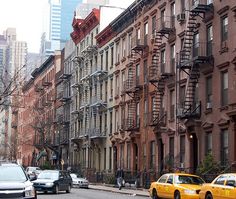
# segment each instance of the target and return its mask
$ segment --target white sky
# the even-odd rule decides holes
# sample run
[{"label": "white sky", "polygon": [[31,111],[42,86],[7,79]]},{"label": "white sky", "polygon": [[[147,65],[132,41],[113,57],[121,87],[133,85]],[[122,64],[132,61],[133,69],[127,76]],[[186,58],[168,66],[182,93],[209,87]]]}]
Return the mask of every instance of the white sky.
[{"label": "white sky", "polygon": [[[22,41],[26,41],[28,46],[28,52],[34,52],[38,53],[40,46],[40,40],[42,32],[43,11],[43,7],[48,0],[0,0],[0,34],[9,27],[13,27],[16,28],[17,36],[17,40]],[[131,4],[135,0],[110,0],[112,5],[116,4],[116,6],[125,7]]]}]

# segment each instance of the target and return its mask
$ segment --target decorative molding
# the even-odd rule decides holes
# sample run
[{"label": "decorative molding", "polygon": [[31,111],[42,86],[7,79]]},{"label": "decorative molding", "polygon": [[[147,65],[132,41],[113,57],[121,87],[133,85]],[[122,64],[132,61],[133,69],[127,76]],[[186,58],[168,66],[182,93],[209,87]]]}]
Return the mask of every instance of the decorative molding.
[{"label": "decorative molding", "polygon": [[208,131],[212,129],[214,125],[214,123],[210,122],[205,122],[202,124],[202,128],[206,131]]},{"label": "decorative molding", "polygon": [[144,17],[143,22],[146,22],[149,18],[149,16],[145,16],[147,17]]},{"label": "decorative molding", "polygon": [[229,10],[230,7],[228,6],[229,5],[225,6],[216,12],[219,14],[220,15],[221,15],[225,13],[225,12]]},{"label": "decorative molding", "polygon": [[218,68],[221,70],[229,66],[230,64],[230,62],[228,61],[226,62],[225,62],[216,66]]},{"label": "decorative molding", "polygon": [[157,9],[155,9],[148,15],[152,16],[156,14],[157,13]]},{"label": "decorative molding", "polygon": [[128,28],[129,29],[125,32],[129,33],[132,32],[134,28],[132,27]]},{"label": "decorative molding", "polygon": [[220,126],[220,127],[229,125],[230,120],[226,118],[221,118],[221,119],[217,121],[218,126]]},{"label": "decorative molding", "polygon": [[158,9],[160,9],[160,10],[164,8],[165,7],[167,3],[165,2],[163,2],[159,7],[158,5]]}]

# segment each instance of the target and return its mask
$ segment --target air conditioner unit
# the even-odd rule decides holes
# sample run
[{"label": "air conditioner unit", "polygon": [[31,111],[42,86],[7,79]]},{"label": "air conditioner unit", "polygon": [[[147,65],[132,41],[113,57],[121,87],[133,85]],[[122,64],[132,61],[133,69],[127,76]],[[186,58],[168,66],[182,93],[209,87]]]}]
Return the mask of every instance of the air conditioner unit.
[{"label": "air conditioner unit", "polygon": [[180,22],[180,23],[185,21],[186,20],[185,13],[181,13],[177,15],[177,21]]},{"label": "air conditioner unit", "polygon": [[208,109],[212,108],[212,103],[210,102],[208,102],[206,106],[207,110]]}]

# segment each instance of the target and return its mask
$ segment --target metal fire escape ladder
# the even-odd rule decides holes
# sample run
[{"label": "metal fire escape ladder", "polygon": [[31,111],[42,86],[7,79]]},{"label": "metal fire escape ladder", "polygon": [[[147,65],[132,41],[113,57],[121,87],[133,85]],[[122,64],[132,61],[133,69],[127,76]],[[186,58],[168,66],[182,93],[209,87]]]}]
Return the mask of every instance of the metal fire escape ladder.
[{"label": "metal fire escape ladder", "polygon": [[198,16],[199,15],[194,12],[190,11],[187,19],[184,40],[182,48],[180,52],[179,68],[187,74],[188,74],[189,78],[188,77],[185,92],[185,99],[183,103],[182,107],[180,107],[181,112],[180,110],[179,116],[182,118],[187,118],[192,117],[195,111],[194,102],[196,87],[200,73],[199,69],[199,65],[197,64],[192,63],[192,51],[194,36],[194,32],[196,28],[196,16]]},{"label": "metal fire escape ladder", "polygon": [[154,45],[153,52],[152,63],[149,69],[149,79],[150,83],[154,85],[156,88],[156,92],[152,104],[153,102],[153,108],[151,117],[150,126],[155,126],[159,125],[164,116],[165,116],[164,113],[162,115],[161,109],[162,101],[164,93],[165,83],[165,77],[161,75],[160,70],[160,49],[162,42],[162,33],[158,32],[155,32],[154,35],[154,42],[153,47]]}]

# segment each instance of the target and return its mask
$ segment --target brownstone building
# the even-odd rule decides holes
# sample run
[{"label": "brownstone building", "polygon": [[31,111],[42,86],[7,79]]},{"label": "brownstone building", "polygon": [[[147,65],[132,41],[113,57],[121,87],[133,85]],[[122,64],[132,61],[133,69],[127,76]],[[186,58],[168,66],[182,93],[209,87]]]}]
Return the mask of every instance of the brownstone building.
[{"label": "brownstone building", "polygon": [[195,1],[156,1],[136,1],[109,25],[116,34],[114,41],[115,67],[113,77],[116,81],[113,85],[114,90],[120,89],[115,96],[115,102],[113,110],[115,114],[115,130],[112,134],[111,138],[116,154],[114,158],[118,165],[131,174],[140,173],[143,182],[152,180],[163,172],[182,169],[189,172],[195,172],[198,166],[208,153],[213,154],[214,158],[219,164],[222,170],[229,169],[236,158],[235,115],[235,80],[235,44],[228,42],[235,39],[235,2],[231,1],[224,2],[207,0]]},{"label": "brownstone building", "polygon": [[22,108],[19,109],[18,114],[18,151],[17,158],[20,163],[25,166],[36,165],[42,165],[46,161],[50,161],[53,165],[53,157],[57,151],[56,148],[56,143],[54,127],[55,92],[55,76],[56,70],[60,70],[61,62],[60,52],[54,55],[49,57],[39,68],[35,69],[32,73],[32,77],[24,86],[22,90],[21,104]]}]

